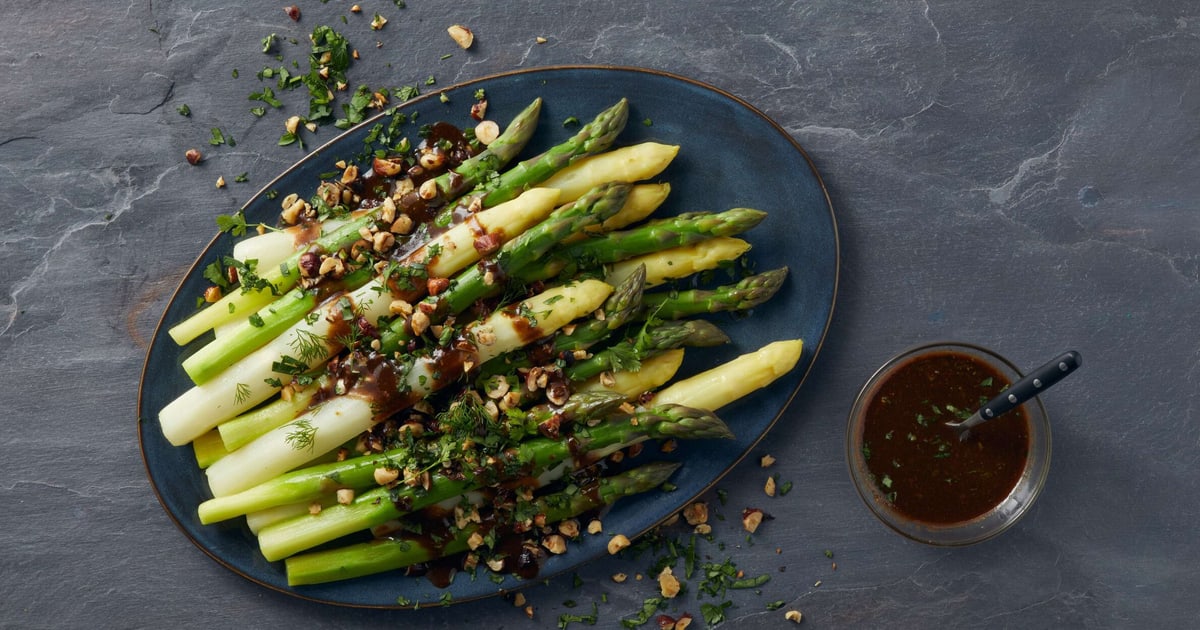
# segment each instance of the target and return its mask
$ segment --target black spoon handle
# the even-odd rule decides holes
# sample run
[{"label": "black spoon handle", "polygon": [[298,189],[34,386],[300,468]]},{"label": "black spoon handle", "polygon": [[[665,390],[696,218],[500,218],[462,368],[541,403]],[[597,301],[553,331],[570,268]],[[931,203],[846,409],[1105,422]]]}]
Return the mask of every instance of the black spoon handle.
[{"label": "black spoon handle", "polygon": [[1082,360],[1081,355],[1075,351],[1068,351],[1038,368],[989,401],[980,410],[979,414],[986,420],[1003,414],[1034,397],[1061,380],[1079,368]]}]

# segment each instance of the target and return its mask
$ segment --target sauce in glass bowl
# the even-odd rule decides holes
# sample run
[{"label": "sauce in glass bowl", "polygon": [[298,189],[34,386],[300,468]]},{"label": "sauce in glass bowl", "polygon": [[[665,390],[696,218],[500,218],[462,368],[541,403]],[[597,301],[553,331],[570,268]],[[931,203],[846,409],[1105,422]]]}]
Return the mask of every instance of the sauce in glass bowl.
[{"label": "sauce in glass bowl", "polygon": [[879,369],[864,386],[851,411],[847,436],[847,458],[856,488],[873,513],[888,526],[913,540],[936,545],[965,545],[985,540],[1005,530],[1024,514],[1040,492],[1049,470],[1050,434],[1046,412],[1037,397],[1003,415],[971,429],[965,442],[945,423],[964,419],[1022,376],[1016,367],[1000,356],[977,345],[945,342],[920,346],[896,356]]},{"label": "sauce in glass bowl", "polygon": [[945,423],[964,419],[1012,383],[998,369],[966,353],[942,351],[911,359],[899,366],[875,391],[867,405],[863,429],[863,456],[878,489],[898,512],[913,519],[936,523],[951,523],[969,520],[989,511],[1010,493],[1021,477],[1029,450],[1028,415],[1020,408],[973,429],[966,441],[959,441],[957,432]]}]

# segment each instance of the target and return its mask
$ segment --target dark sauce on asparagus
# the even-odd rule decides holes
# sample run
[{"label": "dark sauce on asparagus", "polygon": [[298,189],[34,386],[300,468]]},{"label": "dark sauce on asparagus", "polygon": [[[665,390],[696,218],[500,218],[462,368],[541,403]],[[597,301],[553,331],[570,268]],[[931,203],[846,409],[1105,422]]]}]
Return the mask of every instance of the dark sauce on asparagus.
[{"label": "dark sauce on asparagus", "polygon": [[1020,408],[973,429],[968,440],[960,442],[955,431],[944,423],[963,419],[1011,384],[1002,374],[993,367],[969,355],[948,351],[914,358],[902,366],[877,387],[865,411],[862,452],[877,488],[892,507],[908,518],[928,523],[945,524],[969,521],[990,511],[1014,489],[1023,473],[1030,446],[1029,416]]}]

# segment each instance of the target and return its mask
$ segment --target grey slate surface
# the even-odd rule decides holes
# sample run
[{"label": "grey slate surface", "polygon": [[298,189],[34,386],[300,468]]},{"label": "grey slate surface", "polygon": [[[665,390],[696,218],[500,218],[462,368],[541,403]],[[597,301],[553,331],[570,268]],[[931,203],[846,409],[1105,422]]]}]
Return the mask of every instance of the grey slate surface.
[{"label": "grey slate surface", "polygon": [[[764,110],[805,146],[825,178],[840,224],[844,265],[835,320],[813,374],[767,442],[780,476],[796,489],[769,504],[775,516],[748,546],[737,530],[735,503],[756,501],[766,473],[748,461],[721,483],[732,498],[716,533],[747,575],[773,574],[763,593],[737,592],[726,627],[780,627],[785,620],[763,604],[780,598],[805,614],[805,627],[1184,627],[1197,623],[1200,545],[1193,531],[1200,512],[1200,445],[1196,436],[1200,314],[1200,156],[1200,15],[1190,2],[759,2],[454,2],[362,0],[363,15],[350,15],[348,1],[303,2],[301,23],[288,21],[278,3],[9,1],[0,10],[0,197],[6,204],[0,238],[0,476],[0,627],[554,627],[560,613],[585,611],[604,593],[599,626],[612,627],[653,592],[650,583],[613,585],[608,575],[644,569],[645,561],[606,560],[582,568],[583,588],[561,578],[527,591],[537,611],[533,621],[500,599],[414,612],[348,610],[303,602],[253,585],[211,561],[188,542],[158,506],[145,475],[135,435],[137,388],[146,346],[168,297],[213,229],[213,215],[228,212],[302,155],[295,147],[276,147],[283,115],[255,119],[246,112],[255,72],[268,62],[258,44],[270,32],[302,38],[317,24],[331,24],[367,44],[351,78],[373,86],[412,83],[434,73],[440,86],[519,67],[577,63],[641,66],[679,73],[728,90]],[[1046,491],[1027,519],[999,539],[967,549],[939,550],[904,541],[873,520],[850,486],[842,454],[845,415],[862,381],[887,357],[912,343],[956,337],[992,346],[1028,367],[1069,346],[1083,352],[1085,369],[1045,397],[1054,425],[1054,464]],[[476,29],[478,45],[465,54],[443,32],[457,21]],[[208,147],[213,125],[235,135],[237,147]],[[209,155],[202,167],[188,166],[182,154],[194,145]],[[391,21],[377,34],[365,25],[376,11]],[[672,608],[699,613],[694,597]],[[212,185],[219,174],[232,182],[222,191]]]}]

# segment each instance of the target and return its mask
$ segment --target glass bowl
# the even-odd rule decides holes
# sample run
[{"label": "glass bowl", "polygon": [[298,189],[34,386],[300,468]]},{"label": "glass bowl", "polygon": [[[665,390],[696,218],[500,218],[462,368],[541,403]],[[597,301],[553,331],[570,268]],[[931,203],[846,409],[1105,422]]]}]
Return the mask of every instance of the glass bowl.
[{"label": "glass bowl", "polygon": [[[970,343],[938,342],[914,347],[890,359],[871,376],[857,396],[849,416],[846,444],[846,454],[851,477],[860,496],[874,515],[893,530],[915,541],[938,546],[964,546],[987,540],[1010,528],[1027,512],[1042,490],[1050,467],[1051,435],[1048,415],[1037,397],[1021,406],[1025,414],[1028,443],[1027,454],[1019,467],[1019,475],[1006,495],[984,504],[992,507],[977,515],[955,520],[920,518],[911,514],[912,510],[900,511],[893,502],[897,493],[887,491],[892,485],[886,472],[882,477],[889,487],[883,487],[878,476],[869,469],[870,448],[865,448],[864,434],[869,418],[880,418],[868,413],[877,397],[882,398],[885,384],[891,393],[899,390],[927,393],[932,406],[948,385],[934,381],[915,386],[888,385],[889,381],[908,366],[950,355],[985,364],[1010,384],[1023,376],[1012,363],[991,350]],[[921,495],[944,494],[935,481],[929,481]],[[925,427],[930,421],[945,423],[954,417],[925,418]],[[987,428],[987,423],[973,430],[981,431]],[[908,433],[905,439],[914,440],[913,433]],[[978,405],[964,411],[974,413]],[[900,467],[896,458],[889,464]],[[991,422],[1005,422],[1005,416]],[[886,466],[877,459],[877,467]]]}]

